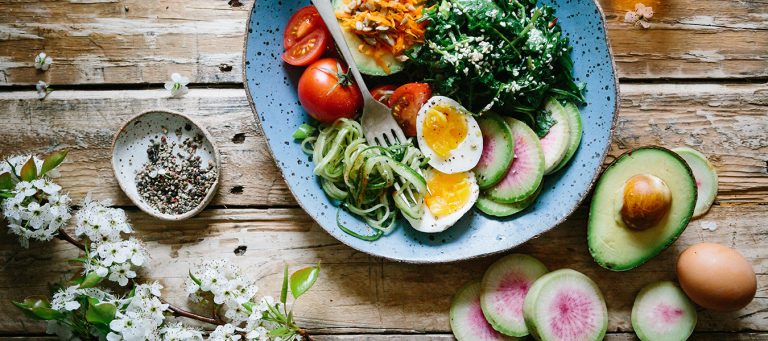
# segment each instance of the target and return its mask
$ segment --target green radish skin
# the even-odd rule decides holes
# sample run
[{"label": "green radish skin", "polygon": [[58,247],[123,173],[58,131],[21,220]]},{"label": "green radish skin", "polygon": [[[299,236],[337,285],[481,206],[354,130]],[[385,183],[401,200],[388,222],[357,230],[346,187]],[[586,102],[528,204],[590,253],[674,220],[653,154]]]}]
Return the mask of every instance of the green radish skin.
[{"label": "green radish skin", "polygon": [[514,139],[511,129],[504,119],[494,114],[487,114],[477,120],[483,137],[483,148],[481,157],[477,165],[474,169],[479,187],[483,190],[493,186],[503,179],[509,169],[514,157]]},{"label": "green radish skin", "polygon": [[565,109],[556,99],[550,98],[545,105],[545,109],[551,113],[552,117],[556,122],[549,130],[549,132],[543,137],[540,140],[544,154],[545,163],[544,172],[545,175],[553,173],[564,158],[568,150],[571,132],[570,129],[569,119]]},{"label": "green radish skin", "polygon": [[449,316],[451,329],[455,337],[460,341],[487,341],[504,340],[513,341],[518,339],[504,335],[495,330],[485,319],[480,304],[480,298],[481,284],[479,280],[472,280],[459,290],[454,296],[452,300]]},{"label": "green radish skin", "polygon": [[538,340],[557,341],[598,341],[603,339],[607,330],[608,322],[607,308],[603,296],[596,284],[586,276],[574,270],[568,269],[561,269],[544,275],[538,279],[530,289],[525,299],[523,307],[523,314],[527,328],[533,337]]},{"label": "green radish skin", "polygon": [[519,213],[532,205],[535,201],[541,191],[541,184],[534,194],[518,202],[508,204],[496,202],[485,194],[481,194],[475,205],[480,211],[488,215],[498,217],[507,217]]},{"label": "green radish skin", "polygon": [[686,147],[679,147],[672,150],[684,159],[691,169],[696,182],[697,190],[698,190],[696,204],[694,209],[693,218],[699,217],[707,213],[716,198],[718,190],[718,176],[713,166],[703,154],[693,149]]},{"label": "green radish skin", "polygon": [[669,281],[653,282],[645,287],[637,295],[632,309],[631,320],[634,331],[641,341],[651,341],[662,340],[669,341],[683,341],[688,339],[692,334],[697,322],[697,313],[694,305],[677,285]]},{"label": "green radish skin", "polygon": [[523,315],[523,304],[528,291],[536,279],[548,272],[546,266],[534,257],[522,254],[511,254],[496,261],[488,268],[483,276],[480,299],[481,308],[486,319],[494,329],[506,335],[521,337],[529,334]]},{"label": "green radish skin", "polygon": [[512,131],[515,140],[514,149],[514,158],[509,170],[502,180],[497,184],[489,189],[486,193],[490,199],[497,202],[504,203],[513,203],[518,202],[528,197],[534,193],[539,186],[543,178],[544,172],[544,154],[538,137],[533,130],[521,121],[507,117],[505,119]]},{"label": "green radish skin", "polygon": [[552,172],[553,174],[566,166],[579,148],[583,133],[583,126],[579,109],[573,102],[567,102],[564,106],[565,111],[571,133],[569,134],[568,148],[564,157],[556,168]]}]

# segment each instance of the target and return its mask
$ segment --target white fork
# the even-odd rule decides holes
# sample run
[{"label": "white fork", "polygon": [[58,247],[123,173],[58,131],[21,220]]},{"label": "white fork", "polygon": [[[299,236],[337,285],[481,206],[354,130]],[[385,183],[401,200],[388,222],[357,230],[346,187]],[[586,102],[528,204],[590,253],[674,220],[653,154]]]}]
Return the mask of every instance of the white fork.
[{"label": "white fork", "polygon": [[361,119],[364,135],[369,145],[390,146],[399,143],[406,143],[406,138],[402,130],[392,116],[391,109],[373,98],[364,81],[355,62],[348,45],[343,35],[342,29],[337,20],[334,8],[330,0],[312,0],[313,3],[329,30],[349,68],[362,94],[364,102],[363,113]]}]

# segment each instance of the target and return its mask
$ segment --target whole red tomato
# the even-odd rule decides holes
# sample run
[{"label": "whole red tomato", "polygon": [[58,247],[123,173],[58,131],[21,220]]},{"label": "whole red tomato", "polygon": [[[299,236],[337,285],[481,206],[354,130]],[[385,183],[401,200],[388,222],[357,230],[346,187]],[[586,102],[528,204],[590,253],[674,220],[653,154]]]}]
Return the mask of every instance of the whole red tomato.
[{"label": "whole red tomato", "polygon": [[353,83],[346,66],[334,58],[325,58],[312,63],[304,72],[299,80],[298,89],[299,101],[310,116],[323,123],[330,123],[339,118],[354,118],[362,108],[363,100],[359,88]]}]

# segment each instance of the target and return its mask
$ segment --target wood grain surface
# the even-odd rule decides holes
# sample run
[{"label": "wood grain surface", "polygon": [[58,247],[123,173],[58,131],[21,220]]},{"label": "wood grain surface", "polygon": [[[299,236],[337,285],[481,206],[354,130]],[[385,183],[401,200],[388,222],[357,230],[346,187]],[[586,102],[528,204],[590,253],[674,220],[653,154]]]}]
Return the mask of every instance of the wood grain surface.
[{"label": "wood grain surface", "polygon": [[[0,93],[0,112],[4,113],[0,126],[4,138],[0,140],[0,155],[15,154],[26,150],[44,153],[52,149],[70,149],[68,160],[61,168],[61,183],[78,201],[90,190],[97,198],[111,199],[116,205],[126,205],[130,203],[119,189],[113,176],[110,163],[111,151],[110,146],[113,135],[126,120],[141,112],[158,108],[167,108],[188,114],[209,129],[222,154],[222,181],[220,191],[211,204],[233,206],[282,206],[295,204],[267,149],[265,141],[256,125],[242,89],[194,89],[181,99],[169,98],[166,90],[124,91],[53,91],[45,101],[39,101],[33,91]],[[606,161],[634,147],[651,144],[666,146],[691,146],[709,156],[720,177],[720,191],[717,201],[724,203],[768,203],[768,85],[724,84],[626,84],[621,86],[622,97],[620,114],[610,154]]]},{"label": "wood grain surface", "polygon": [[[156,220],[134,209],[129,212],[137,237],[145,242],[152,256],[143,276],[160,281],[165,286],[164,297],[183,306],[187,301],[182,287],[189,268],[207,259],[226,257],[237,263],[253,278],[257,279],[264,294],[277,295],[282,267],[285,261],[296,268],[322,261],[322,274],[315,287],[299,303],[297,313],[303,325],[318,333],[398,333],[449,332],[448,309],[451,296],[469,279],[478,278],[497,256],[459,263],[424,266],[385,261],[353,250],[329,236],[299,208],[255,209],[208,209],[199,216],[183,222],[167,222]],[[673,280],[676,256],[688,246],[703,241],[716,242],[735,247],[752,263],[757,274],[759,291],[754,301],[742,310],[727,314],[699,311],[698,331],[768,331],[764,322],[768,317],[768,231],[764,228],[768,205],[732,206],[715,205],[707,215],[691,224],[675,244],[638,269],[619,273],[602,269],[594,263],[586,248],[586,210],[581,209],[561,226],[527,243],[515,251],[539,257],[550,269],[572,268],[584,273],[594,280],[602,290],[609,308],[609,331],[631,331],[629,315],[634,297],[642,286],[656,280]],[[73,268],[61,265],[78,254],[74,248],[60,241],[49,244],[33,243],[29,250],[22,250],[11,237],[0,241],[0,260],[3,270],[0,274],[0,317],[0,330],[7,333],[44,332],[42,326],[19,315],[9,301],[44,292],[49,284],[74,275]],[[248,247],[243,256],[235,256],[234,250],[240,246]],[[701,228],[712,224],[718,226],[714,233]]]},{"label": "wood grain surface", "polygon": [[[478,277],[499,255],[451,264],[425,266],[394,263],[358,252],[333,239],[298,208],[273,162],[243,91],[241,61],[246,18],[253,0],[241,0],[242,6],[231,6],[228,0],[0,0],[0,157],[25,152],[45,153],[65,148],[71,150],[58,181],[77,203],[88,193],[127,209],[138,238],[143,240],[153,256],[141,278],[158,280],[165,286],[164,295],[176,304],[188,305],[182,286],[189,268],[208,258],[230,258],[260,283],[262,294],[276,295],[284,261],[295,269],[321,261],[323,269],[318,283],[297,305],[297,314],[319,341],[452,340],[447,315],[451,295],[467,280]],[[638,269],[618,274],[597,267],[586,249],[586,209],[582,207],[562,225],[515,250],[537,256],[551,269],[570,267],[583,272],[595,280],[607,299],[610,319],[608,341],[636,340],[628,320],[632,302],[639,289],[650,281],[675,278],[674,267],[677,255],[688,246],[705,240],[735,247],[751,261],[758,276],[758,293],[752,304],[734,313],[720,314],[701,310],[694,340],[768,340],[768,83],[768,2],[761,0],[641,0],[656,11],[649,31],[622,24],[623,15],[640,0],[599,0],[607,18],[609,36],[621,79],[621,111],[606,164],[623,152],[642,145],[689,146],[706,153],[720,175],[720,191],[711,212],[690,224],[677,243]],[[154,220],[133,207],[117,186],[110,167],[111,141],[119,126],[135,114],[162,107],[189,114],[209,130],[222,153],[222,185],[210,208],[183,223]],[[30,249],[21,249],[11,235],[0,240],[0,341],[47,340],[44,324],[22,317],[9,301],[47,293],[50,285],[75,275],[78,268],[66,262],[78,252],[65,242],[33,243]],[[173,71],[189,76],[193,83],[189,95],[175,100],[161,86]],[[42,73],[31,67],[35,54],[46,50],[55,60],[49,71]],[[39,101],[31,85],[43,79],[58,89]],[[240,257],[233,252],[238,247],[247,249]],[[701,228],[715,225],[715,232]]]},{"label": "wood grain surface", "polygon": [[[242,0],[243,6],[231,7],[225,0],[177,0],[155,1],[133,0],[67,1],[0,0],[0,51],[6,51],[0,58],[0,84],[35,84],[40,78],[52,84],[125,84],[165,82],[173,71],[188,75],[193,83],[240,83],[242,79],[241,59],[246,20],[252,0]],[[624,12],[633,8],[636,0],[601,0],[620,76],[625,79],[691,78],[767,78],[768,71],[768,3],[762,0],[678,0],[674,1],[650,0],[641,1],[656,9],[651,30],[641,30],[623,23]],[[53,72],[41,73],[30,67],[38,51],[47,51],[54,59]]]}]

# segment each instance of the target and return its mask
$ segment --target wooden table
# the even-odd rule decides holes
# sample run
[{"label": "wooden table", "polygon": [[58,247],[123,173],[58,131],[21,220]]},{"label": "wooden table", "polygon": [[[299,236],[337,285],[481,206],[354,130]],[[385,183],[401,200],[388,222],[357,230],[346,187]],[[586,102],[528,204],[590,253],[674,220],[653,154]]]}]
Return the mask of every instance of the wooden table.
[{"label": "wooden table", "polygon": [[[260,282],[263,293],[277,294],[284,261],[296,268],[322,260],[322,275],[316,287],[302,299],[298,312],[302,323],[322,340],[451,340],[448,318],[450,296],[468,279],[477,277],[498,257],[431,266],[394,263],[359,253],[330,237],[297,206],[276,169],[247,102],[242,85],[241,59],[245,21],[252,1],[207,0],[80,0],[58,1],[0,0],[0,155],[67,148],[71,150],[59,181],[78,203],[87,192],[125,208],[153,257],[144,277],[160,280],[170,301],[184,304],[183,282],[189,267],[206,258],[230,258]],[[752,262],[760,283],[756,299],[742,310],[727,315],[700,311],[695,340],[768,340],[768,113],[768,1],[754,0],[644,0],[657,11],[651,30],[641,30],[622,23],[623,14],[635,2],[602,0],[621,81],[621,112],[607,162],[630,148],[650,144],[693,147],[708,155],[720,174],[720,193],[708,215],[691,223],[679,241],[641,268],[620,274],[604,270],[595,264],[586,250],[586,209],[582,208],[563,225],[515,250],[539,257],[551,268],[572,267],[592,277],[604,292],[610,312],[609,340],[634,340],[628,315],[635,295],[644,284],[657,279],[674,279],[675,258],[685,247],[704,240],[734,246]],[[111,137],[123,122],[141,111],[164,107],[191,115],[208,127],[224,157],[220,192],[206,211],[187,221],[172,224],[152,219],[132,206],[116,184],[109,162]],[[29,295],[47,294],[48,285],[73,275],[76,269],[65,264],[78,251],[59,240],[22,249],[10,235],[0,241],[0,334],[14,340],[44,335],[44,325],[24,317],[9,302]],[[173,71],[190,77],[193,83],[188,96],[171,100],[162,85]],[[42,74],[31,66],[37,52],[46,51],[56,60],[50,70]],[[43,79],[57,89],[41,102],[32,85]],[[701,228],[704,224],[717,224],[714,233]],[[248,247],[242,256],[235,255],[235,248]]]}]

